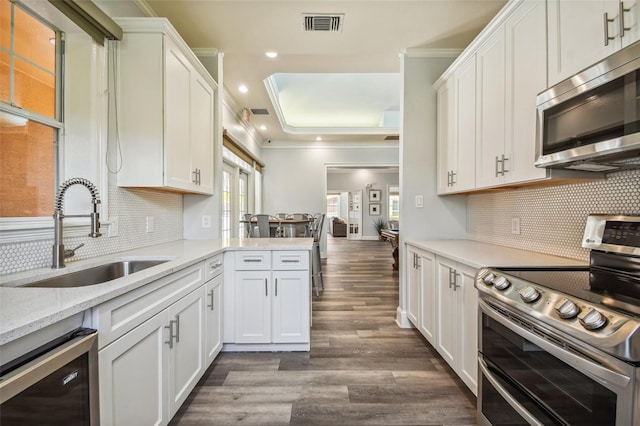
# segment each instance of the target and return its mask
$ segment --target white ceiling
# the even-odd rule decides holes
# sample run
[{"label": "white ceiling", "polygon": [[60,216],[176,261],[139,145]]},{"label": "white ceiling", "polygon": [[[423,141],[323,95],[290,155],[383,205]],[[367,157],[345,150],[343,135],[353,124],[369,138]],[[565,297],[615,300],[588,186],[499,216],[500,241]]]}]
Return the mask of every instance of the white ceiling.
[{"label": "white ceiling", "polygon": [[[503,0],[361,0],[351,1],[329,0],[322,1],[300,0],[291,1],[243,0],[228,1],[210,0],[145,0],[156,16],[167,17],[192,48],[214,48],[224,53],[224,85],[234,98],[239,109],[267,108],[270,114],[266,116],[251,115],[250,120],[265,141],[314,141],[318,135],[325,141],[367,142],[382,141],[387,134],[383,131],[374,136],[364,130],[355,135],[352,131],[328,130],[323,134],[316,134],[317,127],[332,127],[326,110],[342,116],[353,114],[353,101],[363,97],[361,93],[336,86],[305,83],[299,76],[291,80],[286,94],[280,92],[280,98],[286,97],[292,103],[287,107],[294,115],[289,130],[301,130],[295,133],[284,132],[263,80],[277,73],[364,73],[373,75],[359,80],[367,95],[364,101],[371,112],[377,105],[379,118],[381,110],[391,110],[392,97],[382,86],[376,90],[364,85],[365,81],[374,82],[376,74],[400,73],[399,55],[407,49],[463,49],[507,1]],[[301,16],[306,13],[345,14],[342,32],[303,32]],[[267,50],[279,52],[276,59],[266,57]],[[248,93],[240,93],[237,88],[242,84],[248,87]],[[305,132],[303,124],[315,128]],[[337,117],[333,125],[341,127]],[[341,107],[332,104],[329,100],[335,100]],[[379,94],[380,98],[371,98],[371,94]]]}]

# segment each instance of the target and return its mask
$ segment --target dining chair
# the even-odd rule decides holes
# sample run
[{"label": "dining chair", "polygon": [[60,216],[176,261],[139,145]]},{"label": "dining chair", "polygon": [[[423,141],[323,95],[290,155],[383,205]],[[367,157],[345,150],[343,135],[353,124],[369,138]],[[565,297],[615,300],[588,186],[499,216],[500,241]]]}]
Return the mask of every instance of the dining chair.
[{"label": "dining chair", "polygon": [[243,215],[243,221],[244,221],[246,237],[251,237],[253,232],[252,231],[252,226],[251,219],[253,215],[254,214],[248,213]]},{"label": "dining chair", "polygon": [[[253,231],[250,237],[257,238],[263,238],[280,237],[282,230],[281,223],[280,219],[274,216],[267,214],[257,214],[252,216],[250,220],[251,228]],[[272,234],[272,228],[274,228],[274,232]],[[272,223],[276,225],[272,227]]]},{"label": "dining chair", "polygon": [[312,248],[312,286],[316,292],[316,296],[320,296],[320,294],[323,290],[323,281],[321,260],[320,247],[320,241],[322,237],[322,231],[325,218],[325,213],[318,213],[313,216],[313,221],[311,225],[312,229],[312,235],[314,240]]},{"label": "dining chair", "polygon": [[307,223],[295,225],[295,234],[289,236],[294,237],[311,237],[311,220],[314,218],[310,215],[305,213],[297,213],[293,214],[287,215],[287,219],[304,221],[308,221]]}]

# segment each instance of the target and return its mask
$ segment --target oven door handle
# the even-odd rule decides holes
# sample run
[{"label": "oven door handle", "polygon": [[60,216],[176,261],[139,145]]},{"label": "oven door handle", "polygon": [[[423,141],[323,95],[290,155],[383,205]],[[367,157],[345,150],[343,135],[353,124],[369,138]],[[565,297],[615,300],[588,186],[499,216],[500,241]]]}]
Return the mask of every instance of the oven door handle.
[{"label": "oven door handle", "polygon": [[485,361],[479,357],[478,361],[481,372],[484,378],[486,378],[493,387],[518,414],[531,425],[536,426],[545,426],[525,408],[512,396],[509,393],[498,381],[489,370]]},{"label": "oven door handle", "polygon": [[92,347],[95,343],[97,338],[97,332],[87,335],[82,335],[71,340],[57,347],[19,368],[3,376],[0,382],[0,404],[5,402],[49,375],[83,354],[89,352]]},{"label": "oven door handle", "polygon": [[[574,367],[581,372],[597,381],[604,386],[610,389],[610,385],[613,384],[621,388],[626,388],[631,381],[631,377],[590,361],[584,358],[558,347],[523,328],[517,326],[500,315],[496,314],[486,302],[479,300],[479,307],[483,313],[495,320],[510,330],[527,339],[544,350],[557,358]],[[608,363],[604,360],[600,360],[604,365]]]}]

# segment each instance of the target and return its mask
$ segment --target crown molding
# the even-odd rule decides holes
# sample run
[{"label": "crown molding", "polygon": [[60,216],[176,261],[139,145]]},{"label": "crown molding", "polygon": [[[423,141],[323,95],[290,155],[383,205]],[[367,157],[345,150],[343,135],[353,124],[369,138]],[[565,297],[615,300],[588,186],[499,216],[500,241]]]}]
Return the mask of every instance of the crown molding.
[{"label": "crown molding", "polygon": [[133,0],[133,2],[140,10],[144,14],[149,17],[156,17],[158,16],[149,5],[146,1],[147,0]]},{"label": "crown molding", "polygon": [[201,57],[217,57],[219,52],[219,50],[215,48],[191,48],[191,49],[196,56]]},{"label": "crown molding", "polygon": [[418,58],[443,58],[456,57],[460,55],[465,49],[439,49],[417,48],[409,48],[404,50],[403,54],[407,57]]}]

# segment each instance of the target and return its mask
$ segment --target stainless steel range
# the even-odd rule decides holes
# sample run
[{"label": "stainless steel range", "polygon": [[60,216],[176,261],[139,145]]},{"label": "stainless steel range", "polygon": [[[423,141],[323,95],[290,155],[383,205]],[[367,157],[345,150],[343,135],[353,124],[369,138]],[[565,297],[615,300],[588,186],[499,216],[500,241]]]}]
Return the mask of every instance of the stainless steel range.
[{"label": "stainless steel range", "polygon": [[582,246],[591,249],[589,267],[483,268],[477,273],[475,285],[479,292],[479,380],[478,419],[480,424],[589,425],[640,425],[640,216],[618,216],[592,215],[588,218]]}]

